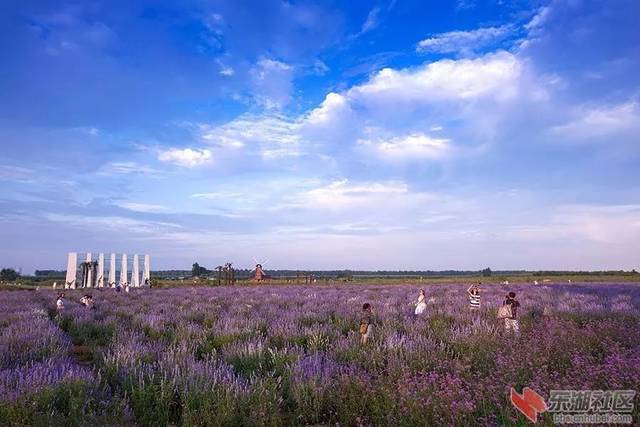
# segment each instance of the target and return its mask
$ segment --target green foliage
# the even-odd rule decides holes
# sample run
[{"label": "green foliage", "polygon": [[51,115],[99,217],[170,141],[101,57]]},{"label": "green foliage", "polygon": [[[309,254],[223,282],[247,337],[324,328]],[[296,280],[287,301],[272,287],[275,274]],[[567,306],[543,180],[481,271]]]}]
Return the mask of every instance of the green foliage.
[{"label": "green foliage", "polygon": [[211,271],[201,266],[200,266],[197,262],[193,264],[191,272],[192,276],[193,277],[197,277],[204,276],[210,273],[211,273]]},{"label": "green foliage", "polygon": [[18,273],[13,269],[9,268],[3,268],[0,272],[0,281],[9,282],[15,281],[16,280],[20,277]]},{"label": "green foliage", "polygon": [[87,322],[87,323],[75,321],[71,316],[65,315],[57,319],[61,328],[70,335],[75,344],[87,345],[104,347],[110,343],[115,333],[115,325],[110,324]]},{"label": "green foliage", "polygon": [[128,425],[126,414],[125,402],[115,396],[102,396],[95,389],[93,385],[78,381],[74,382],[62,382],[53,387],[42,389],[34,394],[23,396],[15,402],[1,402],[0,407],[0,418],[3,426],[59,426],[102,425]]}]

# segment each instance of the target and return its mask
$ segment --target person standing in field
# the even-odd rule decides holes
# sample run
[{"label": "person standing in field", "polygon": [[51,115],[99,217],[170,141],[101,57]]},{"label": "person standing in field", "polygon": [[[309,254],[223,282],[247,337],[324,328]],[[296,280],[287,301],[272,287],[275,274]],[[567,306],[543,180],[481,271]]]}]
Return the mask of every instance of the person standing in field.
[{"label": "person standing in field", "polygon": [[503,307],[510,307],[510,315],[504,317],[505,326],[505,330],[510,332],[519,333],[519,323],[517,317],[517,311],[520,306],[519,302],[516,298],[515,292],[509,292],[506,297],[503,303]]},{"label": "person standing in field", "polygon": [[361,337],[361,344],[366,345],[368,341],[372,336],[373,330],[373,319],[372,308],[369,303],[364,303],[362,309],[362,314],[360,320],[360,326],[359,330]]},{"label": "person standing in field", "polygon": [[469,296],[469,302],[471,311],[472,310],[478,310],[480,307],[480,299],[481,301],[479,284],[477,285],[472,284],[468,289],[467,292]]},{"label": "person standing in field", "polygon": [[424,290],[420,290],[420,292],[416,306],[414,314],[417,315],[421,315],[425,311],[427,307],[426,302],[426,296]]}]

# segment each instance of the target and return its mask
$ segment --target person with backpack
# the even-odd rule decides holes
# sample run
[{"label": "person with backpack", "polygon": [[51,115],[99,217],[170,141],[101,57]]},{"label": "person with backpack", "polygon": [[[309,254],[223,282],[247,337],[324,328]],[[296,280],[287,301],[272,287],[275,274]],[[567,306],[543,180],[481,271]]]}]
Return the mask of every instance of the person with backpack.
[{"label": "person with backpack", "polygon": [[515,292],[509,292],[503,302],[503,304],[498,311],[498,319],[504,319],[505,325],[505,330],[510,332],[519,333],[519,323],[517,317],[517,311],[520,306],[519,302],[516,298]]},{"label": "person with backpack", "polygon": [[366,345],[368,341],[372,336],[373,330],[373,317],[371,304],[365,303],[362,308],[362,314],[360,320],[360,325],[359,330],[361,339],[360,341],[362,345]]},{"label": "person with backpack", "polygon": [[479,284],[477,285],[472,284],[468,289],[467,292],[469,296],[469,302],[470,308],[473,312],[473,310],[478,310],[480,307],[480,291]]}]

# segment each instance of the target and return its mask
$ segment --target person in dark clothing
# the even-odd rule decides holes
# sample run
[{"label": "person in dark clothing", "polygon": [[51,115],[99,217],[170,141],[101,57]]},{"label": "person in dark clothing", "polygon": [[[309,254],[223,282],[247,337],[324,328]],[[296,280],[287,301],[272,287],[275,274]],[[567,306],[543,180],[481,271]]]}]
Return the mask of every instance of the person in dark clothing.
[{"label": "person in dark clothing", "polygon": [[373,318],[371,305],[368,303],[364,303],[362,309],[362,314],[360,320],[360,326],[361,344],[366,345],[368,341],[372,336],[373,328]]},{"label": "person in dark clothing", "polygon": [[510,306],[511,316],[504,319],[505,323],[505,330],[514,332],[519,334],[519,324],[517,316],[517,312],[520,305],[519,301],[516,298],[516,294],[513,292],[509,292],[506,297],[503,303],[503,306],[508,305]]}]

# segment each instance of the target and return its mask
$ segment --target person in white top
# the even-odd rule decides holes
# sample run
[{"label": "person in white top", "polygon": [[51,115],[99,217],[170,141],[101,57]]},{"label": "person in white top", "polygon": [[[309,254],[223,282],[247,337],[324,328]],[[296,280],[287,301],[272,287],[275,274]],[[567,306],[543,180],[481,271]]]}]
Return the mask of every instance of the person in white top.
[{"label": "person in white top", "polygon": [[421,290],[418,299],[415,310],[415,315],[419,315],[423,313],[426,310],[427,306],[425,300],[426,298],[424,290]]}]

